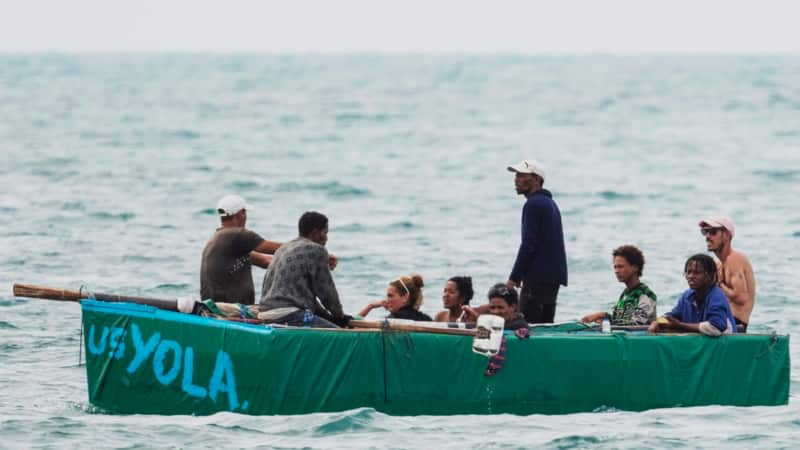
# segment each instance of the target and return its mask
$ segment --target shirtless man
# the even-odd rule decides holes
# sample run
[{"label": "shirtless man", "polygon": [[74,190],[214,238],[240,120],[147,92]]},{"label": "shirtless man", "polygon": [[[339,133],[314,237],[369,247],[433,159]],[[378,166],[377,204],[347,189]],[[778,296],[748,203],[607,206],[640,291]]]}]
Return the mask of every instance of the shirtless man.
[{"label": "shirtless man", "polygon": [[746,255],[733,249],[731,243],[735,233],[735,227],[733,221],[726,217],[712,217],[699,221],[701,234],[706,238],[707,249],[716,255],[719,285],[727,298],[736,321],[737,325],[741,325],[746,333],[755,299],[756,283],[752,267]]}]

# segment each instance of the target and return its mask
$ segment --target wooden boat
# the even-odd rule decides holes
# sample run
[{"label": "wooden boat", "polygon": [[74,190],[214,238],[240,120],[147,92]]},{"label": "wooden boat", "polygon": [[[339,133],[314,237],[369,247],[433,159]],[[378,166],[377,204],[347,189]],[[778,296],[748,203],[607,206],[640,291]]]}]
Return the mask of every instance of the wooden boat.
[{"label": "wooden boat", "polygon": [[89,401],[109,412],[156,414],[209,414],[226,411],[258,415],[299,414],[369,407],[388,414],[407,415],[486,414],[561,414],[612,408],[636,411],[664,407],[712,405],[780,405],[788,403],[790,376],[788,335],[727,335],[715,339],[700,335],[649,335],[639,332],[600,333],[576,327],[533,327],[528,339],[506,332],[505,366],[492,376],[484,375],[488,358],[472,352],[472,337],[454,334],[398,331],[388,328],[373,330],[319,330],[304,328],[281,328],[207,318],[144,305],[87,300],[81,301]]}]

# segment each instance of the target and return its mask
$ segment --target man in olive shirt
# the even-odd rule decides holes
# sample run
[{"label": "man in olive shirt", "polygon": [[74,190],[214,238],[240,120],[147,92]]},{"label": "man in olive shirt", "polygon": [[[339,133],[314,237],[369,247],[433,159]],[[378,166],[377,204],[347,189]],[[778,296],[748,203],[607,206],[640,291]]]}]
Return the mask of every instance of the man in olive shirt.
[{"label": "man in olive shirt", "polygon": [[227,195],[218,202],[217,211],[220,215],[221,225],[211,237],[203,250],[200,273],[201,299],[210,299],[219,302],[254,304],[255,300],[254,285],[251,272],[251,264],[267,269],[275,251],[280,247],[281,243],[263,239],[259,234],[245,228],[247,217],[247,206],[243,198],[237,195]]}]

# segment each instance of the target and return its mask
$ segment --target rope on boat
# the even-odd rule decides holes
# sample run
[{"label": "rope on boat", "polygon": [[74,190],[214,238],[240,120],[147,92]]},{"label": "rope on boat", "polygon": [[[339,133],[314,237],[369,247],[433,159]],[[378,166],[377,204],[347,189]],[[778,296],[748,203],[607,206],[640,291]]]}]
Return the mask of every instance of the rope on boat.
[{"label": "rope on boat", "polygon": [[[83,320],[81,320],[78,345],[79,347],[78,364],[79,368],[82,364],[82,352],[84,336],[83,333]],[[92,300],[96,300],[93,290],[87,285],[81,284],[78,291],[82,295],[85,289],[86,294],[86,298]]]},{"label": "rope on boat", "polygon": [[94,290],[92,289],[87,285],[82,284],[79,288],[79,294],[83,294],[83,293],[85,289],[86,294],[86,298],[90,300],[96,300],[95,293],[94,295]]}]

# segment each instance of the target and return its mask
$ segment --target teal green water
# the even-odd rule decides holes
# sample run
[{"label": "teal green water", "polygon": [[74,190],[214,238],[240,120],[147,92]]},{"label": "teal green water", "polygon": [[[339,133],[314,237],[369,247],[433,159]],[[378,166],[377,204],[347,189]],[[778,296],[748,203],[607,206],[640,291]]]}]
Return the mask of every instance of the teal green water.
[{"label": "teal green water", "polygon": [[[562,208],[571,282],[560,294],[556,320],[569,320],[609,306],[621,289],[610,268],[610,250],[623,243],[639,244],[647,257],[644,278],[658,294],[663,312],[686,287],[681,273],[685,257],[706,247],[695,225],[703,215],[728,214],[738,223],[734,246],[749,254],[759,285],[752,328],[793,334],[800,323],[797,301],[800,261],[800,56],[551,56],[547,57],[440,55],[373,56],[155,55],[0,55],[0,448],[116,447],[123,448],[184,447],[566,448],[795,447],[800,435],[798,351],[792,346],[792,391],[789,406],[676,408],[633,413],[608,410],[565,416],[509,416],[393,417],[364,409],[331,414],[267,417],[220,414],[210,417],[119,416],[106,414],[88,405],[84,367],[79,366],[80,313],[78,305],[14,298],[10,286],[15,282],[162,297],[198,295],[200,251],[217,224],[214,208],[218,197],[236,191],[254,205],[247,225],[270,239],[285,240],[295,236],[297,218],[306,210],[321,210],[331,218],[329,248],[341,258],[335,276],[346,310],[355,311],[384,291],[386,282],[404,273],[420,272],[427,282],[424,312],[435,313],[441,306],[440,291],[448,276],[471,274],[479,296],[495,282],[507,279],[518,243],[521,205],[506,165],[532,157],[548,166],[547,186]],[[264,271],[253,269],[257,287]]]}]

